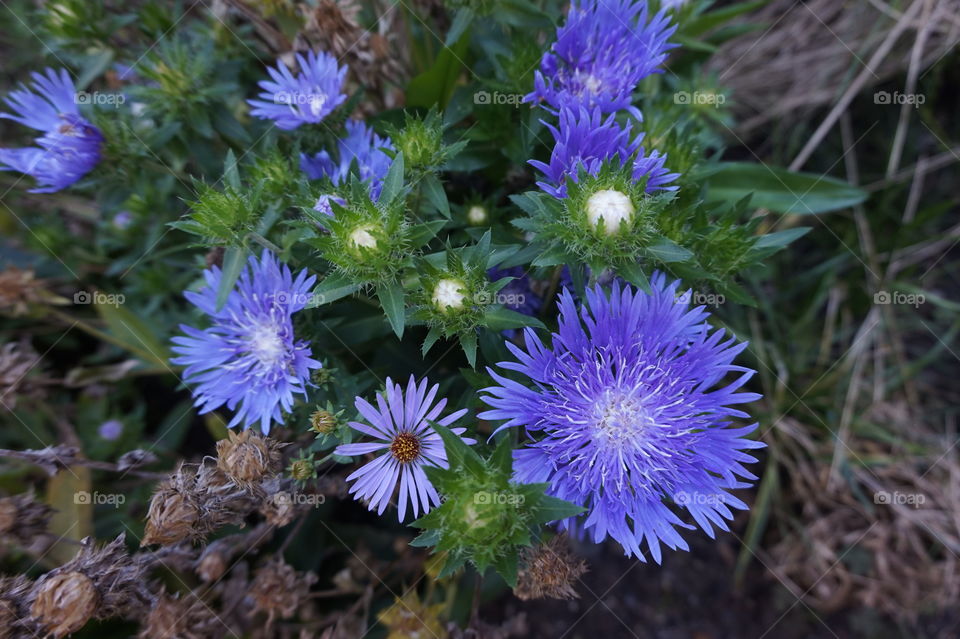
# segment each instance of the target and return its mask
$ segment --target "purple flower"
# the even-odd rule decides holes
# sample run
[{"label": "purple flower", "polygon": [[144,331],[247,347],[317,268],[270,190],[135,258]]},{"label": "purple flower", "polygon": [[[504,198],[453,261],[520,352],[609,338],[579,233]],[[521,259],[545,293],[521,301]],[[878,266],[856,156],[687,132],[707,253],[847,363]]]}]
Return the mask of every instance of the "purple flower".
[{"label": "purple flower", "polygon": [[294,280],[289,268],[265,249],[260,260],[252,256],[222,308],[217,309],[216,299],[222,273],[215,265],[205,272],[206,286],[198,292],[186,292],[185,297],[212,319],[212,327],[202,330],[183,325],[179,326],[186,336],[174,336],[174,352],[181,356],[171,359],[172,363],[185,366],[184,380],[195,387],[196,404],[203,415],[224,405],[237,412],[228,426],[241,424],[245,429],[259,422],[262,433],[268,433],[272,421],[283,423],[282,413],[291,411],[295,394],[305,394],[311,369],[319,368],[322,364],[312,359],[308,342],[295,340],[291,316],[306,306],[316,277],[301,271]]},{"label": "purple flower", "polygon": [[32,86],[12,91],[4,102],[17,114],[0,113],[0,118],[10,119],[44,133],[34,141],[38,146],[12,149],[0,149],[0,170],[7,171],[11,170],[29,174],[37,180],[38,187],[30,191],[41,193],[58,191],[72,185],[92,170],[101,159],[100,151],[103,140],[101,132],[80,114],[77,104],[75,86],[64,68],[57,72],[48,67],[44,75],[34,72]]},{"label": "purple flower", "polygon": [[511,343],[505,344],[517,360],[498,364],[526,377],[527,386],[490,371],[497,385],[486,388],[481,399],[492,408],[477,417],[505,421],[501,428],[522,427],[535,441],[515,452],[515,478],[524,483],[549,482],[549,494],[587,507],[584,516],[561,521],[560,527],[589,535],[597,544],[609,536],[621,544],[627,554],[642,558],[642,541],[657,562],[661,560],[660,543],[672,548],[688,549],[676,528],[689,528],[664,500],[673,500],[712,538],[714,526],[725,531],[733,509],[747,509],[747,505],[727,491],[751,485],[742,479],[757,479],[743,465],[757,460],[743,451],[762,447],[763,443],[745,438],[757,426],[731,427],[732,418],[749,417],[733,406],[760,398],[756,393],[737,392],[756,371],[732,363],[746,345],[709,326],[703,307],[692,308],[677,293],[678,282],[668,283],[661,272],[651,277],[651,295],[614,282],[609,296],[599,286],[587,291],[587,305],[578,311],[568,291],[561,293],[559,328],[546,346],[531,328],[525,329],[525,350]]},{"label": "purple flower", "polygon": [[280,129],[291,130],[308,123],[319,123],[347,98],[341,91],[347,68],[338,66],[336,58],[326,53],[307,52],[306,56],[298,54],[296,58],[301,72],[295,77],[282,62],[275,67],[266,69],[273,80],[260,81],[259,85],[262,90],[258,99],[247,101],[253,108],[251,114],[262,119],[273,119]]},{"label": "purple flower", "polygon": [[[378,515],[382,514],[391,500],[399,478],[398,515],[399,521],[403,522],[409,500],[416,518],[421,510],[425,514],[440,501],[438,494],[424,472],[423,467],[448,468],[446,453],[441,437],[429,422],[448,426],[467,412],[465,408],[438,419],[448,400],[442,399],[431,408],[440,385],[435,385],[427,392],[428,381],[424,379],[418,386],[412,374],[405,392],[388,378],[386,382],[386,394],[377,393],[377,409],[359,396],[355,402],[356,408],[369,424],[351,422],[350,427],[375,438],[377,442],[345,444],[337,447],[335,453],[341,455],[362,455],[383,450],[387,452],[350,474],[346,481],[354,481],[350,491],[356,498],[369,501],[369,510],[377,509]],[[461,427],[450,430],[460,436],[466,429]],[[462,438],[468,444],[476,443],[472,438]]]},{"label": "purple flower", "polygon": [[346,123],[347,135],[339,141],[338,148],[339,162],[335,162],[327,151],[321,151],[312,157],[301,153],[301,167],[310,179],[319,179],[327,176],[336,187],[347,181],[353,165],[360,180],[368,183],[371,199],[378,200],[383,181],[392,163],[392,159],[383,149],[394,151],[391,139],[377,136],[372,129],[360,121],[351,120]]},{"label": "purple flower", "polygon": [[577,183],[581,167],[590,175],[597,175],[605,161],[612,161],[624,166],[631,166],[632,178],[636,181],[646,178],[646,191],[665,190],[675,190],[677,186],[666,186],[680,174],[670,172],[664,166],[667,157],[655,150],[646,156],[642,142],[645,134],[641,133],[631,140],[631,123],[622,128],[618,125],[612,113],[604,119],[599,109],[587,110],[582,108],[578,111],[567,109],[560,111],[559,128],[545,122],[556,141],[548,164],[534,159],[528,162],[542,173],[547,180],[536,182],[542,190],[558,198],[563,198],[567,195],[565,182],[568,177]]},{"label": "purple flower", "polygon": [[670,25],[670,18],[663,9],[648,22],[648,6],[645,0],[582,0],[571,5],[565,24],[557,30],[557,40],[543,56],[540,69],[536,74],[534,91],[523,98],[527,102],[544,102],[555,112],[565,108],[596,107],[606,114],[626,108],[640,120],[640,113],[632,104],[632,93],[642,79],[657,71],[672,46],[666,41],[677,27]]},{"label": "purple flower", "polygon": [[313,209],[330,217],[335,217],[331,202],[335,202],[341,206],[346,206],[346,201],[342,198],[338,196],[329,194],[321,194],[313,208]]},{"label": "purple flower", "polygon": [[124,427],[123,423],[117,420],[108,420],[100,425],[98,428],[98,434],[103,440],[113,441],[117,440],[122,434]]}]

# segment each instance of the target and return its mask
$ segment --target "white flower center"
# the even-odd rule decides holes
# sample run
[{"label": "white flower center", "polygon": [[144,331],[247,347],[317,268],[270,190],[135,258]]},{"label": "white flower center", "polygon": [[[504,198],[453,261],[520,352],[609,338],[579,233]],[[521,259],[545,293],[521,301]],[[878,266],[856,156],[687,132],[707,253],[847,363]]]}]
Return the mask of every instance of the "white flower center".
[{"label": "white flower center", "polygon": [[455,309],[463,308],[465,297],[463,291],[466,287],[462,282],[452,279],[442,279],[437,283],[432,296],[432,301],[440,310]]},{"label": "white flower center", "polygon": [[279,363],[285,356],[286,350],[284,343],[275,326],[268,324],[258,324],[253,327],[250,336],[250,351],[264,367],[272,367]]},{"label": "white flower center", "polygon": [[360,227],[351,232],[350,239],[355,247],[376,248],[377,244],[376,238],[370,233],[370,227]]},{"label": "white flower center", "polygon": [[327,96],[322,93],[314,93],[310,95],[308,103],[309,112],[313,117],[318,118],[322,115],[322,111],[327,100]]},{"label": "white flower center", "polygon": [[477,225],[482,224],[487,221],[487,213],[484,207],[478,205],[474,205],[469,208],[467,216],[469,223]]},{"label": "white flower center", "polygon": [[595,405],[595,410],[593,424],[593,431],[598,443],[614,447],[620,449],[637,441],[640,436],[650,428],[657,426],[641,402],[634,398],[616,391],[608,391]]},{"label": "white flower center", "polygon": [[595,229],[599,227],[599,220],[604,219],[604,230],[607,235],[615,235],[620,229],[622,224],[629,221],[635,211],[634,207],[629,197],[620,191],[612,190],[600,190],[589,197],[586,204],[588,220]]}]

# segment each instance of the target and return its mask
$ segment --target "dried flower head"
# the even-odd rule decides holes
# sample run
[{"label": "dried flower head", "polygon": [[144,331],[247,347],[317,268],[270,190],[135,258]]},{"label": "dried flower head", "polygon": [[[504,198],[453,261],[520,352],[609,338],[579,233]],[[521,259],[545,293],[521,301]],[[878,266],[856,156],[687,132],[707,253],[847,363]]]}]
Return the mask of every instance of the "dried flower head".
[{"label": "dried flower head", "polygon": [[31,613],[49,633],[57,637],[66,636],[81,629],[94,615],[99,604],[99,596],[92,580],[82,573],[72,571],[61,573],[43,581],[37,588],[31,609]]},{"label": "dried flower head", "polygon": [[144,537],[141,545],[159,544],[168,545],[201,539],[214,530],[226,525],[242,523],[243,517],[255,507],[255,499],[245,490],[238,487],[217,467],[202,464],[195,467],[182,464],[169,479],[161,483],[151,500]]},{"label": "dried flower head", "polygon": [[292,494],[286,491],[280,491],[267,497],[261,504],[259,511],[265,518],[268,523],[279,528],[290,524],[293,520],[297,511],[297,506],[294,501]]},{"label": "dried flower head", "polygon": [[268,617],[268,627],[277,616],[285,619],[292,617],[308,594],[310,587],[316,580],[314,573],[299,573],[291,566],[278,557],[264,564],[257,569],[248,594],[254,601],[253,613],[264,612]]},{"label": "dried flower head", "polygon": [[216,445],[218,457],[217,467],[238,486],[250,487],[253,483],[277,474],[281,467],[282,458],[279,450],[282,444],[272,438],[261,436],[252,430],[246,430],[238,434],[233,431],[228,431],[228,438],[218,441]]},{"label": "dried flower head", "polygon": [[565,536],[560,535],[536,547],[526,549],[522,558],[523,564],[519,572],[517,585],[514,589],[514,595],[523,600],[547,598],[562,599],[571,599],[580,597],[574,588],[574,583],[587,570],[586,563],[572,555]]},{"label": "dried flower head", "polygon": [[79,630],[91,619],[105,619],[113,617],[135,618],[141,615],[151,599],[141,565],[133,561],[125,547],[124,536],[120,535],[115,540],[100,548],[96,547],[93,539],[89,537],[83,540],[81,549],[75,558],[37,580],[30,594],[30,613],[46,632],[58,638]]},{"label": "dried flower head", "polygon": [[17,400],[29,397],[38,398],[42,396],[42,386],[36,383],[40,376],[27,374],[35,371],[39,362],[39,356],[28,341],[6,343],[0,349],[0,398],[9,409],[15,408]]},{"label": "dried flower head", "polygon": [[35,627],[36,625],[29,613],[28,598],[33,585],[32,581],[22,575],[18,575],[11,577],[0,577],[0,636],[7,637],[13,637],[31,633],[35,636],[39,635],[40,629]]},{"label": "dried flower head", "polygon": [[45,281],[37,278],[32,270],[22,270],[11,266],[0,272],[0,313],[13,316],[22,316],[28,313],[30,305],[42,303],[51,296],[45,291]]},{"label": "dried flower head", "polygon": [[158,598],[149,613],[139,635],[140,639],[206,639],[223,636],[224,623],[206,603],[191,593],[181,598],[180,595],[172,596],[163,592]]},{"label": "dried flower head", "polygon": [[12,541],[23,546],[29,545],[36,541],[37,537],[47,532],[49,522],[54,510],[45,504],[36,501],[31,493],[12,496],[0,498],[0,539]]}]

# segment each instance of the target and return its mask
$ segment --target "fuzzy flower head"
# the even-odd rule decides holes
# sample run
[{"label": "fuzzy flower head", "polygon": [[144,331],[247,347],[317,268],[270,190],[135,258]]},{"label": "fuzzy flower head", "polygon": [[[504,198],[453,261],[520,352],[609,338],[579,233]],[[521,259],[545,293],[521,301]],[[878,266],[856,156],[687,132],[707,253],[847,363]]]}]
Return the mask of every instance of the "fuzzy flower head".
[{"label": "fuzzy flower head", "polygon": [[523,98],[527,102],[545,102],[552,111],[560,111],[565,108],[598,107],[604,114],[627,109],[639,119],[641,112],[631,105],[633,91],[642,79],[657,71],[672,46],[666,41],[676,28],[664,10],[648,21],[648,3],[644,0],[581,0],[571,5],[565,24],[557,30],[557,40],[543,56],[540,69],[536,74],[534,91]]},{"label": "fuzzy flower head", "polygon": [[746,437],[756,426],[731,427],[731,419],[748,417],[734,406],[760,398],[757,394],[738,391],[755,372],[732,362],[747,345],[710,328],[703,307],[689,308],[689,297],[677,296],[678,282],[670,283],[658,272],[651,279],[651,295],[614,282],[609,297],[599,286],[588,290],[586,304],[579,312],[569,291],[561,293],[559,329],[546,346],[530,328],[525,331],[525,350],[509,342],[507,346],[517,359],[499,366],[522,374],[528,386],[489,371],[498,385],[487,388],[482,399],[492,408],[478,417],[506,421],[500,428],[523,427],[535,441],[515,453],[515,478],[523,483],[550,482],[549,494],[588,508],[582,519],[573,518],[560,522],[561,527],[589,535],[597,544],[609,536],[621,544],[628,556],[640,556],[643,541],[656,561],[661,559],[660,544],[687,550],[687,544],[675,529],[688,527],[666,501],[684,509],[711,538],[714,526],[725,531],[733,509],[746,509],[747,505],[728,491],[750,485],[740,479],[757,479],[743,465],[757,461],[744,451],[764,446]]},{"label": "fuzzy flower head", "polygon": [[339,141],[338,148],[339,161],[334,161],[327,151],[322,151],[311,157],[305,154],[301,154],[301,169],[312,179],[329,178],[335,187],[343,184],[351,173],[352,167],[356,167],[356,173],[362,182],[367,182],[371,198],[376,201],[379,197],[383,181],[392,163],[392,158],[384,150],[395,151],[391,139],[378,136],[373,130],[362,122],[351,120],[346,123],[347,135]]},{"label": "fuzzy flower head", "polygon": [[642,133],[631,139],[631,124],[621,128],[612,114],[604,118],[599,109],[588,110],[582,108],[578,110],[565,109],[560,112],[559,127],[545,122],[556,141],[548,164],[534,159],[528,162],[541,172],[545,179],[536,183],[542,190],[558,198],[567,197],[567,178],[577,182],[582,171],[590,175],[597,175],[605,163],[612,163],[626,169],[634,181],[646,179],[646,191],[674,190],[678,187],[668,185],[679,176],[664,167],[666,156],[654,151],[648,155],[641,145],[644,137]]},{"label": "fuzzy flower head", "polygon": [[279,128],[286,130],[295,129],[303,124],[319,123],[347,98],[342,89],[347,68],[338,66],[336,59],[331,54],[308,52],[305,56],[299,53],[296,57],[300,71],[295,77],[281,61],[276,68],[266,69],[273,80],[260,81],[259,85],[262,90],[257,99],[247,101],[253,108],[251,114],[262,119],[273,119]]},{"label": "fuzzy flower head", "polygon": [[[394,384],[389,377],[386,381],[386,392],[376,394],[377,408],[360,397],[356,398],[355,406],[367,423],[351,422],[351,427],[378,440],[367,443],[342,444],[335,449],[337,455],[363,455],[380,451],[385,452],[347,477],[347,482],[354,482],[349,492],[357,498],[368,501],[370,510],[377,510],[378,515],[383,513],[390,502],[399,480],[398,508],[400,521],[404,521],[409,501],[415,518],[440,503],[439,495],[422,469],[432,466],[448,468],[446,452],[441,437],[429,423],[434,422],[446,427],[467,413],[465,408],[439,419],[448,400],[442,399],[433,405],[440,385],[435,385],[427,392],[428,382],[425,378],[419,385],[411,375],[405,392],[399,384]],[[462,427],[450,430],[459,437],[466,429]],[[461,437],[467,444],[474,444],[476,440]]]},{"label": "fuzzy flower head", "polygon": [[262,433],[268,433],[272,421],[283,423],[282,413],[292,410],[295,394],[305,395],[311,369],[319,368],[321,364],[313,359],[307,342],[294,339],[291,315],[307,306],[315,279],[302,270],[295,279],[286,265],[282,265],[270,252],[264,251],[261,258],[251,257],[222,308],[218,310],[216,300],[222,273],[215,265],[204,273],[206,286],[198,292],[186,292],[185,297],[211,318],[212,326],[203,330],[181,325],[184,336],[173,337],[174,351],[180,357],[172,358],[172,363],[185,366],[184,377],[186,383],[193,386],[197,405],[204,414],[225,405],[236,413],[228,426],[242,424],[245,429],[259,423]]},{"label": "fuzzy flower head", "polygon": [[93,169],[101,159],[100,151],[103,141],[102,133],[79,113],[75,87],[66,70],[55,71],[49,67],[44,73],[32,73],[33,82],[31,86],[12,91],[5,101],[15,113],[0,113],[0,117],[13,120],[44,133],[35,140],[37,146],[13,149],[0,149],[0,170],[17,171],[31,175],[38,181],[38,187],[31,192],[55,192],[74,184]]}]

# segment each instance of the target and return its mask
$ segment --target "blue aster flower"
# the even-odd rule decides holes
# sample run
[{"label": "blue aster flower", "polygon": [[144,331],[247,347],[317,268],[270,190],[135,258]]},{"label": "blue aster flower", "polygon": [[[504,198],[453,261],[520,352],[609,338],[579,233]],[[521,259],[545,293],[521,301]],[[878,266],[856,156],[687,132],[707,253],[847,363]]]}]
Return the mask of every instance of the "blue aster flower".
[{"label": "blue aster flower", "polygon": [[668,185],[680,175],[665,168],[666,155],[656,151],[646,154],[642,143],[644,136],[643,132],[631,139],[631,122],[622,128],[616,121],[614,113],[603,117],[599,109],[587,110],[564,109],[560,112],[559,127],[544,122],[551,132],[555,141],[549,163],[533,160],[528,162],[542,173],[547,180],[536,182],[542,190],[558,198],[566,197],[566,181],[568,177],[577,183],[581,167],[587,174],[596,175],[607,160],[630,167],[632,178],[637,181],[646,177],[646,191],[675,190],[676,186]]},{"label": "blue aster flower", "polygon": [[259,86],[263,90],[259,95],[259,99],[247,100],[253,108],[251,114],[262,119],[273,119],[279,128],[287,130],[295,129],[301,125],[319,123],[347,98],[342,92],[342,88],[347,68],[339,66],[336,59],[327,53],[308,52],[306,56],[299,53],[296,57],[301,72],[295,77],[281,61],[276,68],[266,69],[273,80],[260,81]]},{"label": "blue aster flower", "polygon": [[667,40],[676,29],[664,9],[648,20],[648,8],[646,0],[582,0],[571,5],[565,24],[557,29],[557,40],[543,56],[540,69],[535,73],[535,90],[523,99],[527,102],[542,102],[555,112],[565,108],[598,107],[604,114],[626,109],[640,119],[640,111],[631,105],[633,91],[643,78],[657,71],[672,47]]},{"label": "blue aster flower", "polygon": [[738,391],[756,371],[734,364],[734,359],[747,345],[710,328],[703,307],[689,308],[688,298],[677,297],[678,282],[670,283],[658,272],[652,278],[650,295],[613,282],[609,296],[599,286],[587,291],[587,304],[578,312],[570,292],[561,293],[559,329],[545,345],[531,328],[525,329],[525,349],[507,342],[516,361],[500,362],[499,366],[527,377],[527,386],[490,370],[496,385],[486,388],[481,399],[492,408],[477,417],[505,421],[500,428],[523,427],[534,442],[515,452],[515,478],[523,483],[549,482],[548,494],[585,506],[584,515],[559,522],[560,527],[590,537],[596,544],[609,537],[620,543],[627,555],[643,559],[642,542],[657,562],[661,560],[660,544],[686,550],[688,546],[676,529],[689,528],[674,510],[685,509],[700,528],[713,538],[713,526],[725,531],[733,509],[747,509],[747,505],[728,491],[749,486],[756,477],[743,466],[757,460],[744,451],[764,446],[746,437],[757,426],[734,427],[731,420],[748,416],[734,406],[760,398],[758,394]]},{"label": "blue aster flower", "polygon": [[180,356],[170,360],[175,364],[185,366],[184,377],[186,383],[195,387],[194,394],[201,415],[225,405],[236,414],[227,426],[241,424],[246,428],[258,423],[262,432],[268,433],[272,421],[283,424],[283,413],[292,410],[295,394],[305,395],[311,369],[320,368],[321,364],[312,358],[307,341],[297,341],[293,332],[292,315],[307,306],[316,277],[303,270],[294,278],[286,265],[281,265],[275,256],[265,250],[260,258],[252,256],[222,308],[218,310],[216,300],[222,274],[216,265],[204,272],[206,286],[198,292],[186,292],[185,297],[211,318],[212,326],[203,330],[184,325],[179,326],[185,336],[173,337],[174,351]]},{"label": "blue aster flower", "polygon": [[361,121],[350,120],[346,124],[347,135],[338,142],[338,161],[334,161],[327,151],[321,151],[312,157],[301,153],[301,169],[312,179],[329,178],[334,185],[338,186],[346,181],[354,165],[359,179],[368,183],[371,199],[378,200],[383,182],[392,163],[392,158],[384,150],[395,151],[394,147],[389,137],[380,137],[369,127]]},{"label": "blue aster flower", "polygon": [[13,170],[33,176],[39,185],[30,192],[45,193],[59,191],[75,183],[93,169],[101,159],[100,149],[104,139],[100,131],[80,114],[76,99],[76,89],[67,72],[48,68],[43,74],[32,72],[33,83],[29,88],[25,86],[11,92],[4,102],[16,113],[0,113],[0,117],[13,120],[44,133],[34,141],[38,146],[12,149],[0,149],[0,171]]},{"label": "blue aster flower", "polygon": [[[350,422],[351,427],[379,441],[345,444],[336,447],[335,453],[341,455],[361,455],[381,451],[385,452],[347,477],[348,482],[354,482],[349,492],[359,499],[368,501],[370,510],[377,510],[378,515],[382,514],[391,500],[399,479],[398,512],[399,521],[404,521],[408,500],[416,518],[421,511],[425,514],[434,506],[440,503],[440,497],[422,469],[429,466],[449,468],[443,441],[430,422],[448,426],[466,413],[465,408],[438,419],[447,402],[445,398],[433,405],[439,388],[437,383],[427,392],[428,382],[425,378],[419,385],[411,374],[405,393],[399,384],[394,384],[389,377],[386,381],[386,393],[376,395],[377,408],[358,396],[355,401],[356,409],[368,423]],[[450,430],[459,437],[467,429],[460,427]],[[460,437],[466,444],[474,444],[475,439]]]}]

